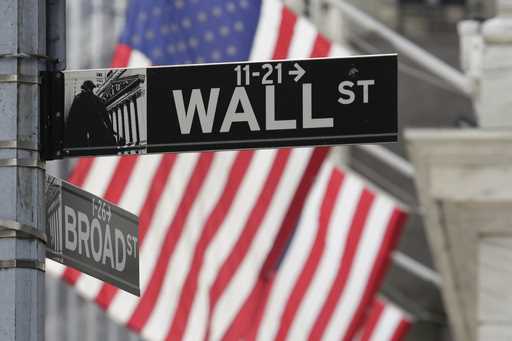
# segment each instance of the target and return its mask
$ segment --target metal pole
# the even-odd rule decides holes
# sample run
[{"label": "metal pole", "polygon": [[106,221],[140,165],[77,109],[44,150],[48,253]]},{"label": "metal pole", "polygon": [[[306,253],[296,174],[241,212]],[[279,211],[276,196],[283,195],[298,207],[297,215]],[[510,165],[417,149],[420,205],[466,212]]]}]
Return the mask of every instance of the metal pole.
[{"label": "metal pole", "polygon": [[45,177],[43,164],[39,162],[39,72],[46,61],[41,56],[45,54],[46,14],[45,9],[46,1],[34,0],[1,0],[0,6],[0,212],[0,341],[44,340],[44,299],[45,277],[44,269],[45,251],[44,236],[39,233],[44,231],[45,221],[43,198]]},{"label": "metal pole", "polygon": [[401,174],[409,178],[413,179],[415,174],[414,167],[410,162],[405,159],[382,146],[378,145],[357,145],[353,147],[363,150],[374,157],[378,159],[397,171]]}]

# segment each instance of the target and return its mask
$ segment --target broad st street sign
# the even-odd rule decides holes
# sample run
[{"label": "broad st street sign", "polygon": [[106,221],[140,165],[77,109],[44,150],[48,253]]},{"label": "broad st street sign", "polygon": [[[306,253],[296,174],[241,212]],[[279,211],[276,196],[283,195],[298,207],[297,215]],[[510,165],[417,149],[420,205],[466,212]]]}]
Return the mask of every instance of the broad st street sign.
[{"label": "broad st street sign", "polygon": [[102,199],[57,178],[47,175],[46,188],[47,234],[48,238],[47,257],[65,265],[70,266],[97,278],[112,284],[135,295],[140,296],[139,279],[138,220],[136,216]]},{"label": "broad st street sign", "polygon": [[43,89],[52,100],[43,104],[46,135],[43,142],[46,160],[71,156],[136,154],[170,152],[322,145],[358,143],[392,142],[397,140],[397,55],[379,55],[374,56],[262,62],[153,67],[142,69],[114,69],[75,71],[46,74]]}]

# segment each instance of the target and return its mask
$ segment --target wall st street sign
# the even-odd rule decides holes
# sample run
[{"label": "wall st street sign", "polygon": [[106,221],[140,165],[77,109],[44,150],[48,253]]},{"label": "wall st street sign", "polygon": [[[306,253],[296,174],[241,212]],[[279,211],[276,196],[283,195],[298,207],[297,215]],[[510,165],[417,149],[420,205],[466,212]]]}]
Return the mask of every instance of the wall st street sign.
[{"label": "wall st street sign", "polygon": [[153,67],[142,69],[113,69],[74,71],[45,74],[43,81],[43,97],[52,98],[42,103],[45,114],[43,120],[46,134],[43,138],[45,158],[52,159],[75,156],[136,154],[168,152],[344,144],[358,143],[392,142],[397,140],[398,131],[397,112],[397,55],[378,55],[359,57],[240,63]]},{"label": "wall st street sign", "polygon": [[55,177],[47,175],[46,188],[47,234],[48,238],[47,257],[65,265],[70,266],[97,278],[112,284],[135,295],[140,296],[139,280],[138,217],[104,200]]}]

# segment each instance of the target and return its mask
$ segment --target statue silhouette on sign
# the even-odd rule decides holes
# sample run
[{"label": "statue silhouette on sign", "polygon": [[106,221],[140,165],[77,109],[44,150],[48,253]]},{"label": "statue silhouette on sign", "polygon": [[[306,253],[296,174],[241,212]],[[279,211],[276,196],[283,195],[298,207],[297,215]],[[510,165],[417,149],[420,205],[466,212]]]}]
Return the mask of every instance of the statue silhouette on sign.
[{"label": "statue silhouette on sign", "polygon": [[66,139],[66,147],[96,147],[101,146],[110,147],[117,146],[117,144],[112,124],[108,116],[104,102],[92,92],[96,86],[92,81],[86,80],[81,87],[82,91],[74,98],[70,109],[65,133]]}]

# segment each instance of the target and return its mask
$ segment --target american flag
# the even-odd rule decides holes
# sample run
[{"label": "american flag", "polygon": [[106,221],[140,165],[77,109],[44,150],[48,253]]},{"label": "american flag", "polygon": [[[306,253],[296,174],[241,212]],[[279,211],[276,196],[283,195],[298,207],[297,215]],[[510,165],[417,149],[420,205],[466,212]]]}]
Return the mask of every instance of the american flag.
[{"label": "american flag", "polygon": [[[351,340],[361,336],[367,316],[406,214],[394,200],[372,187],[358,176],[334,166],[328,159],[329,148],[304,148],[233,152],[173,154],[79,159],[71,177],[72,182],[140,216],[139,236],[141,298],[136,297],[70,268],[51,263],[47,268],[74,286],[86,297],[98,303],[113,318],[148,339],[189,340]],[[126,25],[114,57],[114,66],[137,66],[245,60],[260,60],[348,55],[350,51],[329,41],[306,19],[297,15],[277,0],[203,0],[133,0],[128,7]]]}]

